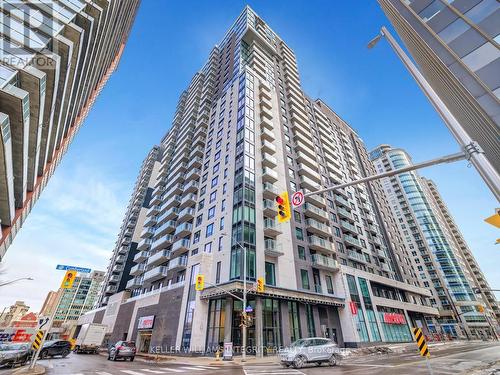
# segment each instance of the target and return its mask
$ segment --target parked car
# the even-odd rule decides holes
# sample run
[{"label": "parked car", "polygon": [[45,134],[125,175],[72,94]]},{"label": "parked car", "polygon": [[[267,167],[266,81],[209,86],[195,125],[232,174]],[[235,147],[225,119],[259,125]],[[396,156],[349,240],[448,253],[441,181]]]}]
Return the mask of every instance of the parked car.
[{"label": "parked car", "polygon": [[39,359],[45,359],[49,357],[53,357],[59,355],[64,358],[70,353],[71,349],[71,344],[69,341],[61,340],[49,340],[51,341],[46,341],[43,345],[39,355]]},{"label": "parked car", "polygon": [[132,362],[135,358],[136,350],[135,343],[130,341],[119,341],[111,346],[108,350],[108,360],[112,360],[115,361],[120,358],[124,358],[126,360],[128,357]]},{"label": "parked car", "polygon": [[13,367],[18,364],[22,365],[26,363],[30,360],[32,353],[29,343],[8,343],[4,344],[0,344],[0,367],[4,367],[9,366]]},{"label": "parked car", "polygon": [[330,339],[322,338],[307,338],[305,339],[300,339],[294,342],[288,347],[279,352],[279,356],[281,364],[286,367],[292,366],[295,368],[301,368],[307,363],[315,363],[319,366],[323,363],[328,363],[331,367],[339,364],[341,359],[340,352],[337,344]]}]

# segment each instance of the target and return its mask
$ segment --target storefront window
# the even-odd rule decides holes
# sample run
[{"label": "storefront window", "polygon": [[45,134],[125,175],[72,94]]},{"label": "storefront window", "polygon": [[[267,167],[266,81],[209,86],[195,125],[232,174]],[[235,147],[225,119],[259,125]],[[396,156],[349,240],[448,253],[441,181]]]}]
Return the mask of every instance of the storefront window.
[{"label": "storefront window", "polygon": [[281,324],[280,313],[279,300],[267,298],[262,300],[263,310],[263,343],[266,348],[267,353],[274,353],[281,345]]},{"label": "storefront window", "polygon": [[289,317],[290,331],[290,338],[292,343],[300,338],[301,338],[300,329],[299,312],[298,307],[298,303],[296,302],[288,302]]},{"label": "storefront window", "polygon": [[308,337],[314,337],[316,336],[315,331],[315,327],[313,314],[313,310],[311,305],[307,304],[306,307],[307,329],[308,327]]},{"label": "storefront window", "polygon": [[218,299],[216,300],[210,300],[209,309],[208,325],[207,334],[207,345],[206,352],[215,352],[220,344],[224,342],[224,331],[225,313],[226,299]]},{"label": "storefront window", "polygon": [[196,275],[199,273],[200,268],[200,264],[196,264],[191,267],[191,272],[186,310],[185,318],[183,335],[182,340],[182,347],[188,349],[189,349],[190,345],[190,341],[192,333],[192,328],[193,318],[195,307],[195,299],[196,295],[195,284]]},{"label": "storefront window", "polygon": [[381,323],[385,338],[385,341],[390,342],[408,342],[412,341],[412,337],[403,310],[399,309],[378,306],[378,318]]},{"label": "storefront window", "polygon": [[376,319],[376,314],[375,314],[370,295],[367,281],[363,278],[358,278],[359,283],[367,317],[367,321],[370,328],[370,333],[371,331],[373,341],[381,341],[381,338]]},{"label": "storefront window", "polygon": [[364,314],[360,300],[360,298],[356,283],[354,276],[350,275],[346,275],[348,285],[350,294],[351,301],[356,304],[357,308],[357,313],[352,315],[355,322],[357,331],[359,336],[360,342],[366,342],[370,341],[369,338],[365,320]]}]

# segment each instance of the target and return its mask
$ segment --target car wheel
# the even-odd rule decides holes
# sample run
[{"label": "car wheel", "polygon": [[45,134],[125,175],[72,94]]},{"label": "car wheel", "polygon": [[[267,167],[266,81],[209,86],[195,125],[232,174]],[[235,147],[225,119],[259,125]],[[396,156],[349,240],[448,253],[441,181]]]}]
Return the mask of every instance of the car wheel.
[{"label": "car wheel", "polygon": [[40,356],[39,354],[40,359],[46,359],[48,357],[48,353],[47,351],[44,351],[40,352]]},{"label": "car wheel", "polygon": [[117,359],[117,353],[114,353],[113,357],[112,358],[113,361],[117,361],[118,357]]},{"label": "car wheel", "polygon": [[293,367],[297,369],[298,368],[302,368],[306,362],[306,358],[304,356],[300,355],[296,357],[293,362]]},{"label": "car wheel", "polygon": [[135,358],[136,357],[130,357],[130,361],[133,362]]},{"label": "car wheel", "polygon": [[333,355],[329,358],[328,362],[330,366],[334,366],[338,365],[339,360],[335,354],[331,354]]},{"label": "car wheel", "polygon": [[68,356],[70,352],[68,349],[64,349],[66,350],[63,350],[61,354],[62,358],[64,358]]},{"label": "car wheel", "polygon": [[316,366],[319,366],[317,367],[321,366],[322,362],[316,362]]},{"label": "car wheel", "polygon": [[281,363],[282,366],[286,368],[288,368],[290,365],[291,364],[285,363]]}]

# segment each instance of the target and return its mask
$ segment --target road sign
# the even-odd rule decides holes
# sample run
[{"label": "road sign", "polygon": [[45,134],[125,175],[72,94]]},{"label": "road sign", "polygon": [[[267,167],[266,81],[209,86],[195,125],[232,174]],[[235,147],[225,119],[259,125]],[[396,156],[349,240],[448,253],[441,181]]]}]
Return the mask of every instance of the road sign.
[{"label": "road sign", "polygon": [[413,331],[418,348],[420,353],[422,357],[430,357],[430,353],[428,349],[426,341],[421,329],[419,328],[413,328]]},{"label": "road sign", "polygon": [[76,277],[76,273],[78,273],[74,270],[68,270],[65,275],[61,284],[61,288],[64,289],[70,289],[72,286]]},{"label": "road sign", "polygon": [[40,317],[38,321],[39,325],[38,326],[39,329],[41,329],[49,322],[50,318],[51,317]]},{"label": "road sign", "polygon": [[62,265],[57,265],[56,268],[58,270],[74,270],[77,272],[86,273],[90,273],[92,269],[79,267],[74,266]]},{"label": "road sign", "polygon": [[291,203],[294,208],[300,207],[304,202],[304,193],[301,191],[296,191],[292,196]]},{"label": "road sign", "polygon": [[247,306],[245,310],[245,312],[249,313],[253,312],[253,308],[251,306]]},{"label": "road sign", "polygon": [[38,350],[40,346],[44,335],[44,331],[43,330],[39,330],[36,335],[35,339],[32,344],[32,349],[37,350]]}]

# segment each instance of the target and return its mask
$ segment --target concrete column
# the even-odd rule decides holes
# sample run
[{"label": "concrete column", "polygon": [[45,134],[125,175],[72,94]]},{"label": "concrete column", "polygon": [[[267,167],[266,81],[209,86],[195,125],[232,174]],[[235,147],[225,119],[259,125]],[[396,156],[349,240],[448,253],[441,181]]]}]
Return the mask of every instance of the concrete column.
[{"label": "concrete column", "polygon": [[315,333],[316,337],[323,337],[323,333],[321,330],[321,324],[319,316],[319,313],[317,305],[313,305],[312,308],[313,317],[315,329]]},{"label": "concrete column", "polygon": [[256,353],[256,357],[259,358],[263,356],[263,314],[262,297],[256,297],[255,302],[255,335]]}]

